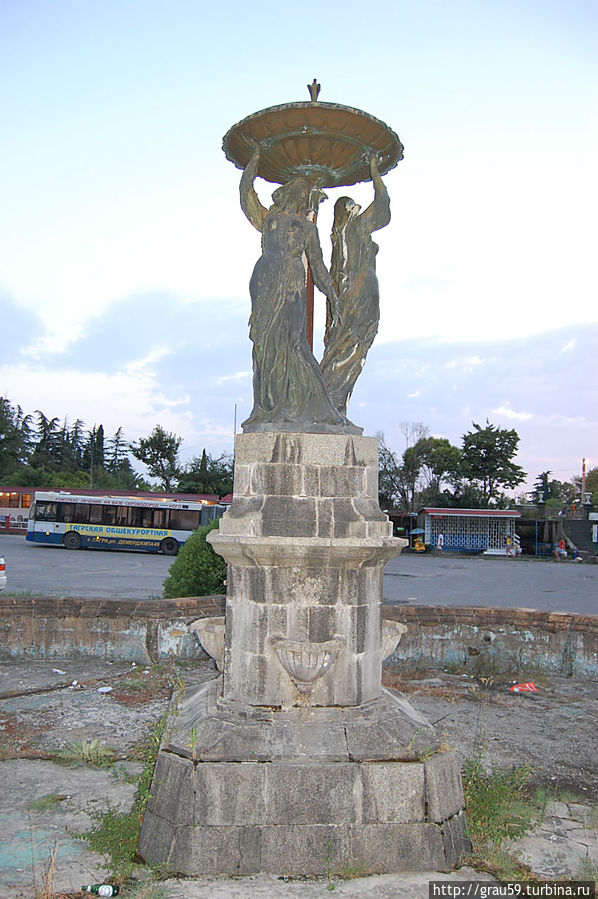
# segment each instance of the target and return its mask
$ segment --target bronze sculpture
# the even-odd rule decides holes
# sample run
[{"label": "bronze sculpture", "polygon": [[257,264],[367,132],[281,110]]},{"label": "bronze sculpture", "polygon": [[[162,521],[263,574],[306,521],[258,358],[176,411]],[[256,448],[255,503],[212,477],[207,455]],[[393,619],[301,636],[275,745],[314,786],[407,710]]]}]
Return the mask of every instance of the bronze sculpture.
[{"label": "bronze sculpture", "polygon": [[374,199],[368,208],[360,213],[361,207],[348,197],[343,197],[336,201],[332,234],[332,251],[331,274],[339,294],[341,314],[335,316],[328,310],[326,331],[324,339],[325,349],[321,367],[328,392],[338,411],[345,417],[349,398],[377,332],[379,321],[379,292],[375,264],[378,247],[371,239],[372,232],[386,226],[390,220],[390,204],[388,192],[380,176],[377,157],[373,154],[370,160],[370,171],[374,187]]},{"label": "bronze sculpture", "polygon": [[[376,247],[370,234],[390,221],[388,194],[380,178],[403,158],[403,147],[397,135],[380,120],[354,107],[318,102],[319,85],[315,81],[309,86],[311,101],[280,105],[256,112],[230,128],[222,142],[227,158],[243,170],[240,187],[241,205],[250,222],[262,233],[262,254],[254,269],[250,283],[251,304],[250,335],[253,345],[253,410],[243,425],[243,431],[295,431],[341,433],[362,433],[346,416],[347,403],[376,333],[379,319],[378,288],[375,270]],[[348,185],[371,178],[374,183],[374,201],[363,214],[349,198],[338,201],[331,275],[324,264],[316,225],[310,220],[323,196],[321,188]],[[316,285],[327,296],[327,323],[324,358],[320,367],[305,335],[307,317],[306,264]],[[267,210],[261,203],[253,186],[256,176],[283,185],[272,193],[273,205]]]},{"label": "bronze sculpture", "polygon": [[251,307],[250,336],[253,343],[253,373],[254,407],[249,417],[243,424],[244,431],[288,429],[308,430],[313,426],[326,429],[342,429],[344,419],[331,402],[326,390],[320,368],[309,347],[306,336],[306,273],[302,257],[305,252],[316,285],[327,295],[333,321],[338,318],[338,300],[332,279],[324,264],[316,227],[307,217],[310,197],[310,184],[303,178],[297,176],[273,192],[273,204],[268,211],[261,203],[253,187],[262,148],[256,143],[252,156],[245,169],[240,184],[241,206],[252,225],[262,233],[262,255],[256,264],[250,282]]}]

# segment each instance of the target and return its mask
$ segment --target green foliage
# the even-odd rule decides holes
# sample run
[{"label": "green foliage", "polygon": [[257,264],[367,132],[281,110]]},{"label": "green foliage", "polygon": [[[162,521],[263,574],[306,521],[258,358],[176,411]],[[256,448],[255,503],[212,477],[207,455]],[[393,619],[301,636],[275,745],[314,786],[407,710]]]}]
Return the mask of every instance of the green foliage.
[{"label": "green foliage", "polygon": [[178,491],[182,493],[214,494],[221,497],[233,492],[233,457],[226,453],[215,459],[204,449],[201,456],[191,459],[180,476],[178,482]]},{"label": "green foliage", "polygon": [[218,526],[219,522],[216,518],[209,526],[200,528],[187,540],[170,568],[169,574],[164,583],[164,598],[170,598],[222,594],[226,593],[225,582],[227,568],[224,559],[216,554],[206,539],[208,533]]},{"label": "green foliage", "polygon": [[181,473],[179,462],[179,452],[182,438],[173,433],[165,431],[160,425],[156,425],[149,437],[140,439],[137,443],[131,445],[131,451],[137,459],[147,466],[150,476],[159,479],[161,488],[166,492],[172,492]]},{"label": "green foliage", "polygon": [[8,486],[46,487],[52,489],[74,489],[94,487],[109,490],[149,490],[149,485],[133,470],[129,457],[130,448],[123,436],[121,427],[105,444],[103,425],[98,425],[86,432],[83,420],[77,419],[70,427],[66,419],[61,423],[57,417],[48,418],[40,409],[33,416],[24,414],[20,406],[13,406],[8,399],[0,396],[0,479]]},{"label": "green foliage", "polygon": [[407,440],[416,438],[414,444],[406,447],[401,459],[385,444],[383,437],[380,438],[379,459],[379,501],[382,509],[397,508],[413,512],[424,505],[455,506],[455,494],[443,489],[443,482],[454,486],[459,484],[461,454],[459,449],[451,445],[447,439],[428,436],[427,428],[419,422],[412,425],[403,424],[402,429]]},{"label": "green foliage", "polygon": [[101,767],[109,766],[113,763],[116,757],[115,751],[109,747],[104,746],[97,738],[91,741],[85,740],[78,742],[71,742],[68,749],[62,750],[56,753],[56,759],[72,765],[83,763]]},{"label": "green foliage", "polygon": [[474,431],[466,433],[463,437],[461,472],[466,479],[481,491],[484,507],[496,498],[501,488],[512,488],[523,482],[526,475],[522,468],[512,461],[517,451],[519,436],[514,429],[505,429],[492,425],[487,420],[485,429],[473,422]]},{"label": "green foliage", "polygon": [[88,843],[91,849],[103,856],[109,868],[111,877],[120,881],[130,875],[134,869],[137,852],[139,832],[149,797],[155,763],[168,718],[168,712],[160,720],[141,747],[139,754],[144,766],[138,778],[134,802],[130,812],[121,812],[109,806],[104,814],[98,813],[91,815],[97,824],[80,837]]},{"label": "green foliage", "polygon": [[49,794],[45,794],[30,803],[28,807],[30,810],[39,812],[52,811],[62,802],[68,798],[65,794],[59,794],[51,793]]},{"label": "green foliage", "polygon": [[566,503],[573,503],[578,495],[578,492],[574,484],[549,478],[551,471],[546,471],[540,473],[537,477],[533,489],[529,494],[531,501],[537,503],[545,502],[548,508],[556,508]]},{"label": "green foliage", "polygon": [[525,789],[531,777],[532,772],[529,764],[513,768],[503,768],[493,765],[490,771],[486,770],[481,757],[477,756],[464,763],[463,779],[469,834],[475,851],[483,850],[487,846],[498,849],[506,839],[515,839],[522,836],[532,828],[537,812],[525,794]]}]

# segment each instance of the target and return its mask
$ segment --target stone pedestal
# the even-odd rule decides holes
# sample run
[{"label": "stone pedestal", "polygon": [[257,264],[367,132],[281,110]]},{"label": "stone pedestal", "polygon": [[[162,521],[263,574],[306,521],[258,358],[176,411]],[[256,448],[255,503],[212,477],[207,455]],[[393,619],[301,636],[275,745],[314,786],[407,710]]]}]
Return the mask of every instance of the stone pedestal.
[{"label": "stone pedestal", "polygon": [[184,697],[160,751],[140,839],[141,856],[187,874],[241,873],[320,874],[349,867],[378,872],[445,869],[458,861],[465,840],[462,791],[458,762],[452,752],[438,752],[434,732],[403,696],[381,688],[381,663],[401,634],[382,636],[382,584],[384,564],[401,550],[406,542],[392,537],[392,527],[377,502],[377,440],[354,435],[263,433],[238,436],[236,446],[234,502],[209,540],[228,563],[223,676]]}]

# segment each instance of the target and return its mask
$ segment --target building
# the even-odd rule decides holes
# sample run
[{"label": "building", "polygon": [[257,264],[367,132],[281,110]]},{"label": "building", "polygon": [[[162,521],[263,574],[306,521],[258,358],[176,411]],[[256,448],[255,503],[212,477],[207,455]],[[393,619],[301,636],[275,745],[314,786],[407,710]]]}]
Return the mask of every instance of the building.
[{"label": "building", "polygon": [[522,516],[515,510],[443,508],[424,508],[420,514],[418,524],[425,530],[424,541],[427,547],[438,548],[438,535],[443,534],[443,551],[472,552],[485,552],[493,554],[506,554],[507,538],[514,544],[516,521]]}]

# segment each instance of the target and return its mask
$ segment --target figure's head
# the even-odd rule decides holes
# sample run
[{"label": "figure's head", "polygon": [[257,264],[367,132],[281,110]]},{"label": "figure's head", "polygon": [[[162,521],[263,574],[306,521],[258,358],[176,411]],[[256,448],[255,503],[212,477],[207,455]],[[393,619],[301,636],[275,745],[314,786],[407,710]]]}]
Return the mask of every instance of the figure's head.
[{"label": "figure's head", "polygon": [[349,197],[341,197],[336,202],[334,208],[334,228],[342,228],[348,221],[358,215],[361,208],[362,207]]},{"label": "figure's head", "polygon": [[276,207],[285,212],[306,214],[308,210],[309,197],[310,193],[310,186],[307,180],[301,177],[297,177],[292,179],[275,190],[272,195],[272,199]]}]

